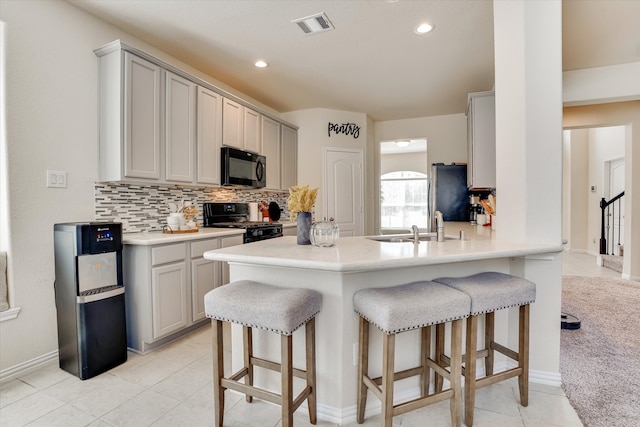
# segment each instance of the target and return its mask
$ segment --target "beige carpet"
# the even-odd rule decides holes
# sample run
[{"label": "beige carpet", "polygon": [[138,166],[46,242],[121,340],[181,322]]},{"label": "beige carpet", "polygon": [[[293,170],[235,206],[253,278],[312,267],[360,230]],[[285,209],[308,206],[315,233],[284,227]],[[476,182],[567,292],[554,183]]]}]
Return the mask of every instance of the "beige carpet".
[{"label": "beige carpet", "polygon": [[640,282],[636,282],[613,278],[563,276],[562,311],[577,316],[581,321],[581,328],[577,330],[562,330],[560,367],[564,391],[586,427],[599,427],[640,426]]}]

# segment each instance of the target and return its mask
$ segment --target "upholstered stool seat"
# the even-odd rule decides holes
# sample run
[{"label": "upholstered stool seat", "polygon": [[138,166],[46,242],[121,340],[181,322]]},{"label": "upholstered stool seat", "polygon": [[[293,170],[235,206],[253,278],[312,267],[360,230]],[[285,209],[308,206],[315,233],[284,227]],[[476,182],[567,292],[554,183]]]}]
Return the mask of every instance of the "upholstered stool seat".
[{"label": "upholstered stool seat", "polygon": [[[470,315],[470,298],[464,293],[443,285],[427,281],[423,281],[392,287],[367,289],[356,292],[353,298],[353,308],[359,316],[359,346],[358,379],[357,422],[363,424],[368,388],[381,399],[382,407],[381,422],[382,426],[392,426],[392,417],[449,398],[452,426],[460,425],[461,393],[461,342],[462,320]],[[394,371],[395,343],[395,334],[421,328],[420,366],[399,372]],[[451,333],[451,360],[456,362],[451,364],[450,372],[431,358],[431,326],[448,323],[452,322]],[[368,372],[369,340],[369,327],[371,323],[383,332],[383,359],[382,376],[378,378],[370,378]],[[393,386],[395,381],[411,377],[420,375],[421,397],[408,402],[394,405],[393,398]],[[449,379],[451,385],[450,389],[429,395],[430,369],[434,369],[440,375]]]},{"label": "upholstered stool seat", "polygon": [[[315,316],[320,312],[322,301],[321,294],[313,290],[294,288],[284,288],[246,280],[226,284],[211,291],[205,295],[205,315],[212,319],[214,368],[214,409],[215,425],[219,427],[223,426],[224,402],[224,390],[231,389],[244,393],[249,403],[253,396],[282,406],[282,426],[293,426],[293,413],[301,403],[307,400],[311,424],[316,424],[315,328]],[[224,377],[224,350],[222,332],[223,321],[243,325],[244,353],[244,367],[228,378]],[[252,342],[252,328],[267,330],[281,335],[281,362],[277,363],[254,356]],[[253,386],[253,370],[254,366],[282,372],[282,389],[280,395]],[[306,370],[295,369],[292,365],[292,333],[305,324],[306,356]],[[293,375],[306,380],[306,386],[297,398],[293,396]],[[239,381],[244,378],[244,383]]]},{"label": "upholstered stool seat", "polygon": [[[475,399],[475,390],[480,387],[496,383],[517,376],[519,380],[520,401],[522,406],[528,406],[529,337],[530,304],[536,300],[536,284],[520,277],[497,272],[484,272],[472,276],[457,278],[440,278],[433,280],[470,295],[471,301],[470,316],[467,320],[466,345],[464,360],[465,392],[465,424],[472,427]],[[495,310],[519,306],[518,352],[516,352],[496,342],[494,336]],[[498,351],[517,362],[517,367],[494,374],[494,351]],[[484,348],[477,350],[478,315],[485,314],[485,333]],[[476,378],[476,358],[485,358],[485,376],[479,379]],[[440,358],[446,362],[446,357],[442,356],[443,342],[442,331],[437,331],[436,352]],[[440,388],[441,379],[436,379],[436,389]]]}]

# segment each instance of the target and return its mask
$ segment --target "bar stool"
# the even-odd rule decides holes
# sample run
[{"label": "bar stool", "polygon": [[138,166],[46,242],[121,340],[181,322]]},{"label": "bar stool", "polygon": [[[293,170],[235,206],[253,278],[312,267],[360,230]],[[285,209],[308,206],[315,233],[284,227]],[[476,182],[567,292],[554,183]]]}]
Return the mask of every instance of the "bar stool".
[{"label": "bar stool", "polygon": [[[475,394],[477,388],[496,383],[517,376],[519,384],[520,403],[524,407],[528,406],[529,340],[530,304],[536,300],[536,283],[512,275],[496,272],[485,272],[470,276],[459,278],[438,278],[433,281],[444,284],[469,295],[471,299],[471,311],[467,321],[467,326],[463,374],[465,378],[465,424],[469,427],[473,425]],[[518,352],[516,352],[496,342],[494,338],[494,319],[496,310],[519,306]],[[494,374],[494,350],[517,362],[517,367]],[[478,317],[485,313],[485,331],[484,348],[477,350],[477,341]],[[446,363],[446,358],[443,354],[444,342],[442,331],[438,330],[436,334],[436,354]],[[476,380],[476,362],[477,358],[484,358],[485,366],[485,376]],[[436,378],[436,391],[441,387],[441,379]]]},{"label": "bar stool", "polygon": [[[461,421],[461,370],[462,320],[470,315],[470,298],[465,294],[440,284],[427,281],[423,281],[392,287],[367,289],[356,292],[353,298],[354,311],[359,314],[359,345],[357,411],[357,423],[363,424],[367,397],[368,388],[382,401],[381,426],[391,427],[393,417],[449,398],[452,426],[459,426]],[[420,366],[398,372],[394,370],[395,334],[419,328],[421,333]],[[450,372],[431,358],[431,326],[451,322],[451,363]],[[369,356],[369,327],[371,323],[383,332],[383,356],[382,377],[370,379],[368,372]],[[420,375],[421,397],[394,406],[393,397],[394,381],[411,377]],[[430,368],[440,375],[450,380],[450,389],[429,395]]]},{"label": "bar stool", "polygon": [[[282,427],[293,426],[293,412],[307,399],[310,423],[316,424],[317,415],[316,408],[315,331],[315,316],[320,312],[322,297],[320,293],[307,289],[284,288],[242,279],[214,289],[205,295],[205,308],[206,316],[212,319],[213,342],[214,424],[219,427],[223,426],[224,404],[224,392],[228,388],[245,394],[247,402],[251,402],[253,397],[280,405],[282,412]],[[229,377],[224,377],[224,352],[222,330],[224,321],[243,325],[244,367]],[[267,330],[281,335],[281,359],[279,363],[253,356],[252,328]],[[281,372],[281,395],[253,386],[254,366]],[[305,324],[306,358],[305,370],[295,369],[292,365],[292,333]],[[297,397],[293,397],[293,376],[306,380],[306,386]],[[240,382],[243,377],[244,383]]]}]

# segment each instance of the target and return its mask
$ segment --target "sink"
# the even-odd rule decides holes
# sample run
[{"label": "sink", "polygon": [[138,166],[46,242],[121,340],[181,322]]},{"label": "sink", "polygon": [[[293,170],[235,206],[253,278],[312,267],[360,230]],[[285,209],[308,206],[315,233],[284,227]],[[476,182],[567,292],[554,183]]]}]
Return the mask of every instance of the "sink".
[{"label": "sink", "polygon": [[[397,242],[401,243],[406,242],[413,242],[413,234],[394,234],[392,235],[385,235],[371,236],[365,237],[368,239],[381,242]],[[436,241],[436,233],[419,233],[419,241]],[[457,237],[445,235],[445,240],[459,240]]]}]

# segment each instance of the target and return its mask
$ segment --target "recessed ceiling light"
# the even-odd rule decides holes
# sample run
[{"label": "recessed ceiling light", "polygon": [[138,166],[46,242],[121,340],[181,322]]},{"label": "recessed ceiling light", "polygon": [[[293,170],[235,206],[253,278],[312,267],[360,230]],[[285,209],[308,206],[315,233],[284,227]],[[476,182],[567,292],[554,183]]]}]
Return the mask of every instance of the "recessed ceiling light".
[{"label": "recessed ceiling light", "polygon": [[435,27],[434,25],[426,23],[423,23],[416,27],[417,28],[413,31],[417,34],[425,34],[431,32]]},{"label": "recessed ceiling light", "polygon": [[409,140],[398,140],[394,143],[400,148],[405,148],[409,146],[410,142]]},{"label": "recessed ceiling light", "polygon": [[259,68],[263,68],[268,67],[268,63],[262,60],[257,60],[254,65]]}]

